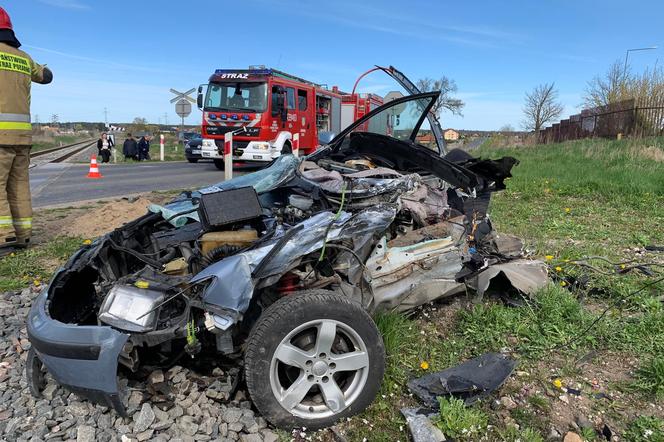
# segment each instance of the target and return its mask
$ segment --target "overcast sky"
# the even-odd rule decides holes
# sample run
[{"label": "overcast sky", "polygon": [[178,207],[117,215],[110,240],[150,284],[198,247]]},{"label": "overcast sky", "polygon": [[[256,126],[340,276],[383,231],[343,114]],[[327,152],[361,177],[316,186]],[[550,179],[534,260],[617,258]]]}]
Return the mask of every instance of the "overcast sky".
[{"label": "overcast sky", "polygon": [[[661,49],[630,53],[630,63],[636,70],[654,66],[664,50],[664,3],[660,0],[628,2],[611,0],[527,1],[349,1],[247,0],[231,2],[180,1],[4,0],[1,5],[11,14],[17,36],[36,61],[50,65],[56,77],[51,86],[34,85],[32,114],[44,122],[57,113],[61,121],[103,121],[106,107],[111,122],[128,122],[139,115],[154,123],[179,120],[170,101],[169,88],[185,90],[205,82],[215,68],[245,68],[251,64],[263,64],[318,82],[350,91],[357,76],[375,64],[395,66],[411,78],[447,76],[455,80],[459,88],[458,97],[465,101],[464,118],[443,115],[443,127],[492,130],[509,123],[520,128],[523,94],[540,83],[555,81],[567,115],[577,112],[586,82],[617,59],[623,60],[626,49],[656,45]],[[399,88],[383,73],[374,73],[361,81],[359,91],[383,94]],[[186,121],[195,125],[201,118],[196,109]]]}]

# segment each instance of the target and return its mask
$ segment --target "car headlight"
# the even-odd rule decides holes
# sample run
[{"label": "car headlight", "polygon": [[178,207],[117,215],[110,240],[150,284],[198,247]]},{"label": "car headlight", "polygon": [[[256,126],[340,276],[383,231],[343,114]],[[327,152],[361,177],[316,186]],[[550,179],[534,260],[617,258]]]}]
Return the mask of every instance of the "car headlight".
[{"label": "car headlight", "polygon": [[215,148],[216,146],[214,140],[210,139],[203,139],[202,142],[202,147],[205,148]]},{"label": "car headlight", "polygon": [[100,309],[98,317],[101,322],[119,329],[134,332],[145,332],[154,330],[159,312],[157,307],[163,301],[165,297],[164,293],[155,290],[141,289],[133,286],[123,285],[116,285],[110,290],[103,303]]},{"label": "car headlight", "polygon": [[254,148],[258,150],[269,150],[270,146],[271,145],[267,142],[255,142],[253,145]]}]

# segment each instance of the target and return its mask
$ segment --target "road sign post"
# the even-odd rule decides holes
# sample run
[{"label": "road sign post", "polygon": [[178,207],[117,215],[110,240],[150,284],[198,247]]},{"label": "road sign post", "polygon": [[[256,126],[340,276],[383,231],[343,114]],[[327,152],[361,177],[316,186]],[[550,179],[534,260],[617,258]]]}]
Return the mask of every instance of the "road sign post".
[{"label": "road sign post", "polygon": [[[185,92],[180,92],[176,90],[171,88],[169,91],[177,96],[169,101],[172,103],[175,103],[175,110],[178,115],[181,119],[180,133],[183,134],[184,130],[184,119],[191,114],[192,107],[191,104],[196,102],[195,98],[188,96],[197,90],[193,88]],[[175,149],[177,151],[177,142]]]},{"label": "road sign post", "polygon": [[298,157],[300,136],[299,132],[293,135],[293,141],[292,152],[295,157]]},{"label": "road sign post", "polygon": [[232,153],[233,137],[233,132],[231,131],[224,134],[224,177],[225,181],[232,179],[233,175]]},{"label": "road sign post", "polygon": [[162,133],[160,136],[160,161],[164,162],[164,136]]}]

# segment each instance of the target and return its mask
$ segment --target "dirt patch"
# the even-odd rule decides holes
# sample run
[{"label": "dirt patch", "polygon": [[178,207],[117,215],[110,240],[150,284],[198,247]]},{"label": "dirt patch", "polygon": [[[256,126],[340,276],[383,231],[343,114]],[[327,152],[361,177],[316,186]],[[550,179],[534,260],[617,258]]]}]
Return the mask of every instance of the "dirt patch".
[{"label": "dirt patch", "polygon": [[85,238],[92,239],[111,231],[120,226],[143,215],[147,212],[147,207],[151,203],[149,199],[142,197],[134,201],[124,200],[110,202],[104,204],[100,207],[89,210],[84,214],[74,219],[67,225],[63,227],[62,234],[69,236],[80,236]]},{"label": "dirt patch", "polygon": [[149,193],[136,198],[124,198],[86,204],[81,206],[55,209],[48,209],[36,211],[35,217],[36,221],[33,233],[34,240],[38,243],[47,242],[58,236],[68,236],[81,237],[85,239],[93,239],[117,228],[147,213],[147,208],[150,203],[163,204],[171,200],[174,195],[157,193]]}]

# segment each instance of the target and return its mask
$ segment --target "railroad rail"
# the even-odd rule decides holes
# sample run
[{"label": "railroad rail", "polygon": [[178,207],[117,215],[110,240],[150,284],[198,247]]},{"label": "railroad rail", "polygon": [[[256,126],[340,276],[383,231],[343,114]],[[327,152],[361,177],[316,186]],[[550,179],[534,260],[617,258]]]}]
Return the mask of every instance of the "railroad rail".
[{"label": "railroad rail", "polygon": [[[40,159],[39,164],[51,163],[58,163],[63,161],[92,146],[96,143],[96,139],[86,139],[88,140],[81,141],[67,145],[43,150],[31,153],[30,155],[31,161],[36,158]],[[31,164],[32,168],[38,164]]]}]

